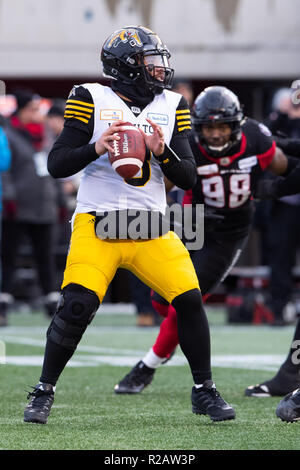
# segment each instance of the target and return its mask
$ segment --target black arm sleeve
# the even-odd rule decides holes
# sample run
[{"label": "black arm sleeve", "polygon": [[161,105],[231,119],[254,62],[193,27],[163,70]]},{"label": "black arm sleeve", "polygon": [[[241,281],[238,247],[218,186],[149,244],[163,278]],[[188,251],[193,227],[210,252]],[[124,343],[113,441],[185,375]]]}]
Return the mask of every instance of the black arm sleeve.
[{"label": "black arm sleeve", "polygon": [[[287,174],[287,171],[285,174],[286,176],[284,178],[280,177],[275,180],[276,188],[276,196],[279,197],[300,193],[300,163],[296,164],[298,165],[293,165],[293,169]],[[290,168],[292,168],[292,164],[290,162]],[[288,158],[291,159],[291,157]]]},{"label": "black arm sleeve", "polygon": [[276,143],[276,145],[282,149],[284,153],[300,158],[300,139],[294,138],[284,138],[276,136],[274,136],[274,139]]},{"label": "black arm sleeve", "polygon": [[197,183],[197,175],[195,162],[188,138],[190,132],[191,126],[190,112],[186,100],[182,97],[176,110],[175,123],[172,137],[169,146],[165,145],[164,153],[158,157],[156,157],[160,163],[163,172],[167,179],[173,183],[178,187],[185,190],[191,189]]},{"label": "black arm sleeve", "polygon": [[87,133],[79,129],[72,127],[64,127],[64,128],[49,154],[48,159],[48,172],[55,178],[62,178],[70,176],[80,171],[93,161],[100,157],[95,150],[95,144],[89,144],[90,137]]},{"label": "black arm sleeve", "polygon": [[[158,157],[163,172],[167,179],[173,183],[178,187],[185,190],[191,189],[196,184],[197,180],[196,166],[188,138],[184,139],[181,137],[175,137],[171,140],[170,147],[165,146],[165,150],[162,156]],[[180,158],[177,156],[180,155]]]},{"label": "black arm sleeve", "polygon": [[300,164],[299,159],[286,155],[288,160],[288,164],[287,169],[284,174],[273,179],[260,179],[258,182],[254,192],[254,197],[258,199],[275,199],[280,198],[284,196],[292,195],[300,193]]}]

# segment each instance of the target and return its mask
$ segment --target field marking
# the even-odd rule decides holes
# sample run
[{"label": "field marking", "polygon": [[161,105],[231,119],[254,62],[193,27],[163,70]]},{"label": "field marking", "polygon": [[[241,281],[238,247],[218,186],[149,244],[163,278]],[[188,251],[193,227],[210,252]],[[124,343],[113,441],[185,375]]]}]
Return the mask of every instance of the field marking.
[{"label": "field marking", "polygon": [[[77,351],[87,352],[90,353],[94,353],[127,354],[140,356],[145,354],[146,350],[126,349],[120,349],[104,347],[92,346],[78,345]],[[44,348],[46,344],[46,340],[40,340],[32,338],[27,338],[25,337],[21,338],[12,336],[2,335],[3,341],[7,343],[16,344],[26,345],[31,346],[40,347]]]},{"label": "field marking", "polygon": [[[131,367],[135,365],[138,359],[142,358],[146,352],[146,350],[129,349],[119,348],[79,345],[75,354],[68,364],[71,367],[96,367],[103,364],[115,366],[126,366]],[[241,354],[230,354],[226,355],[212,355],[212,367],[250,369],[255,370],[276,371],[286,357],[282,355],[258,354],[253,354],[249,355]],[[41,366],[43,362],[43,355],[30,355],[14,356],[6,355],[3,361],[2,357],[2,364],[18,365],[25,366]],[[45,347],[46,340],[25,337],[21,337],[6,334],[1,336],[2,340],[7,343],[24,345],[43,348]],[[166,364],[168,366],[180,366],[188,364],[184,356],[176,354],[171,361]]]},{"label": "field marking", "polygon": [[[276,371],[283,361],[286,356],[274,355],[217,355],[212,357],[212,367],[248,369],[270,371]],[[131,367],[135,365],[139,356],[122,355],[122,350],[118,350],[120,355],[81,355],[76,353],[74,357],[68,362],[68,367],[96,367],[101,365],[122,366],[126,366]],[[42,366],[43,360],[43,355],[26,355],[22,356],[6,356],[6,365],[33,366]],[[165,366],[182,366],[187,364],[185,357],[176,355]]]}]

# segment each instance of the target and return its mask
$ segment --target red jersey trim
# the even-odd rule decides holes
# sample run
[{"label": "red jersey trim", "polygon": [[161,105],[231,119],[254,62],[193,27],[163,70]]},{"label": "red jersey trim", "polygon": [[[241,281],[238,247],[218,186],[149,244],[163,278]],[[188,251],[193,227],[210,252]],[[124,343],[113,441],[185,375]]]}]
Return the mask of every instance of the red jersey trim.
[{"label": "red jersey trim", "polygon": [[257,155],[257,158],[259,162],[261,169],[264,170],[270,165],[274,157],[276,149],[276,144],[274,140],[271,148],[269,148],[266,152]]},{"label": "red jersey trim", "polygon": [[193,198],[193,194],[192,189],[188,189],[190,190],[185,191],[183,198],[182,203],[183,206],[188,204],[192,204]]}]

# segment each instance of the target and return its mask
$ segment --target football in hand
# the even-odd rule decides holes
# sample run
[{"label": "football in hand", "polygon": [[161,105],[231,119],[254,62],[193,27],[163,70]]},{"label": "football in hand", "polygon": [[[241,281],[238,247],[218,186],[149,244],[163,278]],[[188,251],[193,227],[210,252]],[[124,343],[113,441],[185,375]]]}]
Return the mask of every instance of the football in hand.
[{"label": "football in hand", "polygon": [[109,152],[109,159],[113,168],[121,177],[125,179],[134,177],[140,170],[144,163],[146,152],[146,148],[144,138],[137,128],[132,123],[125,123],[123,127],[124,131],[117,131],[121,139],[112,141],[113,152]]}]

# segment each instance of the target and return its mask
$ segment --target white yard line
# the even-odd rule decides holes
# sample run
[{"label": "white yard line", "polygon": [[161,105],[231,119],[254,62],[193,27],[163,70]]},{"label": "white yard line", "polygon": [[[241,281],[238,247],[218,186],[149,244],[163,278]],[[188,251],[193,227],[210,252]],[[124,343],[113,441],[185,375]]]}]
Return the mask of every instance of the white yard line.
[{"label": "white yard line", "polygon": [[[282,363],[284,356],[270,356],[268,362],[265,355],[256,355],[251,358],[247,355],[247,360],[240,356],[212,356],[212,367],[248,369],[255,370],[274,371],[278,370],[278,366]],[[86,355],[85,356],[76,354],[68,363],[68,367],[96,367],[101,365],[120,366],[132,367],[137,363],[137,356]],[[6,356],[6,362],[0,366],[6,365],[32,366],[37,366],[41,367],[43,362],[43,355],[28,355],[26,356]],[[166,366],[182,366],[187,364],[185,358],[180,356],[175,355],[170,362],[167,363]]]},{"label": "white yard line", "polygon": [[[146,350],[116,348],[80,345],[77,350],[74,356],[68,364],[70,367],[77,367],[98,366],[102,364],[107,364],[115,366],[131,366],[135,365],[138,359],[144,356]],[[276,371],[285,358],[285,355],[256,354],[248,355],[240,355],[229,354],[227,355],[212,355],[212,367],[233,368],[237,368],[272,371]],[[34,355],[8,356],[1,360],[0,364],[9,364],[29,366],[41,366],[43,361],[43,355]],[[45,348],[45,340],[43,340],[27,337],[20,337],[6,334],[1,336],[1,340],[5,343],[26,345]],[[185,357],[177,354],[165,365],[170,366],[184,365],[187,363]]]},{"label": "white yard line", "polygon": [[[145,350],[127,349],[121,349],[102,347],[92,346],[78,345],[77,351],[92,353],[102,353],[135,355],[137,356],[144,355],[146,351]],[[28,338],[24,337],[22,338],[11,336],[6,335],[2,335],[1,338],[5,343],[18,344],[40,347],[45,348],[46,340],[40,340],[32,338]]]}]

